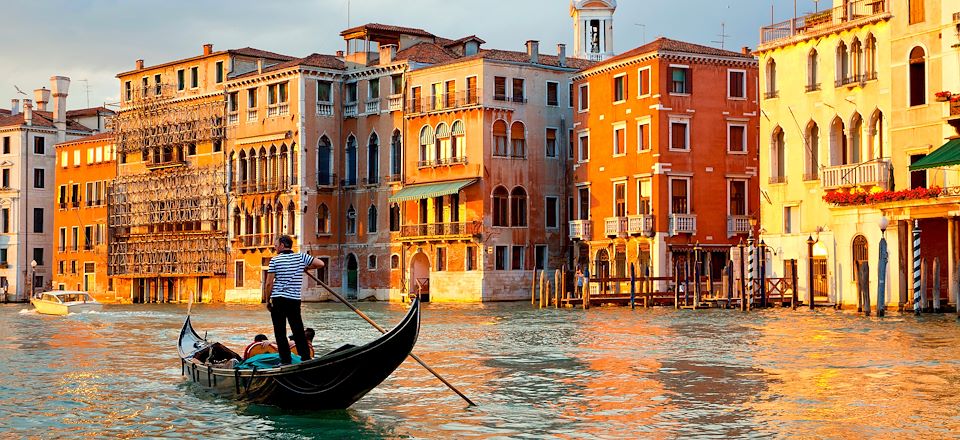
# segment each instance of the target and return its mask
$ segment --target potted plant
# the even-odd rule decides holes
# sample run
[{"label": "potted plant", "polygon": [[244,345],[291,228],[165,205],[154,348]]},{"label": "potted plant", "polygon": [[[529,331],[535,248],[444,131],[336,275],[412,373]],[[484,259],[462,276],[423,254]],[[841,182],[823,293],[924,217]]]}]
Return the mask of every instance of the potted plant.
[{"label": "potted plant", "polygon": [[935,93],[935,97],[936,101],[940,102],[944,102],[948,101],[952,97],[952,93],[949,91],[941,91]]}]

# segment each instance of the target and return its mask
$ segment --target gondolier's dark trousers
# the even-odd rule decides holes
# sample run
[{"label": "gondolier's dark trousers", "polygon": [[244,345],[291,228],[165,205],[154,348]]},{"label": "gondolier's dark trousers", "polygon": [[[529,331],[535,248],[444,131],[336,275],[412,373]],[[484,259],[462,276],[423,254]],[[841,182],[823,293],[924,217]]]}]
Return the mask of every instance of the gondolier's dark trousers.
[{"label": "gondolier's dark trousers", "polygon": [[305,336],[303,323],[301,313],[301,301],[279,297],[275,297],[271,298],[272,305],[271,314],[274,330],[276,343],[281,363],[292,363],[291,351],[286,334],[286,325],[288,321],[292,332],[298,353],[303,361],[310,359],[310,349]]}]

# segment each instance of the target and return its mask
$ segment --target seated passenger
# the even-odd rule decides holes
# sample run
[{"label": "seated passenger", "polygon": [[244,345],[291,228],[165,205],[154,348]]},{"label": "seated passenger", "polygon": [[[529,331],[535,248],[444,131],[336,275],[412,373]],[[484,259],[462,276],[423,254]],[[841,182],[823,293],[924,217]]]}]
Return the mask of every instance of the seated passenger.
[{"label": "seated passenger", "polygon": [[[314,356],[313,340],[315,336],[315,331],[311,328],[305,328],[304,332],[310,351],[310,358],[312,359]],[[293,335],[289,336],[290,341],[291,353],[299,355],[296,348],[296,345],[293,339]]]},{"label": "seated passenger", "polygon": [[248,345],[244,350],[243,359],[245,360],[255,355],[267,353],[274,353],[278,352],[277,347],[273,344],[269,342],[267,337],[263,334],[259,334],[254,337],[254,342]]}]

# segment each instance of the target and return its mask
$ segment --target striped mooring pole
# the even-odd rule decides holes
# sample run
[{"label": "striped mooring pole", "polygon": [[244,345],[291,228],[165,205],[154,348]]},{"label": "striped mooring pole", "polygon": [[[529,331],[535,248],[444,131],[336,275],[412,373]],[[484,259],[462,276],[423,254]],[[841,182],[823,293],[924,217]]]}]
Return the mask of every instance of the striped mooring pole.
[{"label": "striped mooring pole", "polygon": [[914,280],[913,305],[914,311],[916,315],[920,315],[922,310],[921,299],[921,258],[920,254],[921,244],[921,230],[919,226],[919,220],[914,220],[913,237],[913,276]]},{"label": "striped mooring pole", "polygon": [[752,304],[754,293],[754,282],[753,284],[755,270],[754,261],[754,241],[752,237],[748,241],[748,265],[747,263],[748,273],[747,277],[748,281],[748,295],[746,299],[748,305],[748,309],[752,308]]}]

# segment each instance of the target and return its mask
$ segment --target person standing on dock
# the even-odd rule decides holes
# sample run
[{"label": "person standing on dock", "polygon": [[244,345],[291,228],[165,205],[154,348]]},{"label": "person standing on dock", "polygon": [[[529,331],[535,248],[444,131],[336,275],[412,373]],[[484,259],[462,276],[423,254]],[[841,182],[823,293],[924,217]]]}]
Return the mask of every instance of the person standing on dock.
[{"label": "person standing on dock", "polygon": [[584,276],[583,272],[579,266],[578,267],[575,274],[576,282],[576,297],[582,297],[583,291],[584,280]]},{"label": "person standing on dock", "polygon": [[311,352],[305,335],[301,312],[301,293],[303,277],[302,273],[308,270],[323,267],[324,263],[319,259],[305,253],[293,253],[292,248],[292,238],[287,235],[280,235],[275,242],[276,256],[272,257],[269,263],[263,294],[273,322],[276,343],[281,364],[292,364],[291,350],[286,335],[286,326],[288,321],[299,354],[303,361],[309,360]]}]

